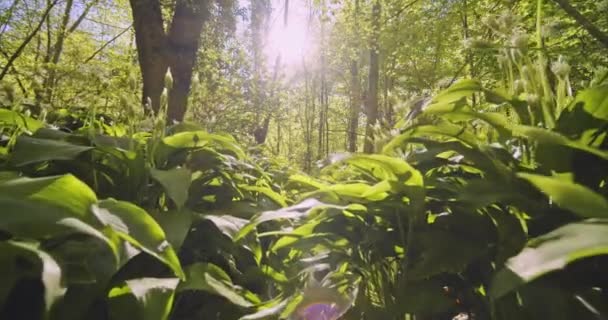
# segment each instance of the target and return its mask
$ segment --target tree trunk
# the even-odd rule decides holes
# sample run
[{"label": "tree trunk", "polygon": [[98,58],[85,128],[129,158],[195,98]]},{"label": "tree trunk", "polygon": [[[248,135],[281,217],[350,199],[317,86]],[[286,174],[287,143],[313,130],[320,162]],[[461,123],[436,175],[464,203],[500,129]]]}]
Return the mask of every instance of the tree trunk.
[{"label": "tree trunk", "polygon": [[186,112],[193,68],[196,62],[197,52],[202,28],[209,15],[208,0],[191,1],[187,0],[177,0],[169,32],[165,33],[161,7],[159,0],[130,0],[133,16],[136,42],[140,67],[143,79],[143,87],[142,104],[151,108],[154,113],[158,113],[161,107],[161,95],[164,88],[164,77],[170,67],[174,82],[169,94],[167,117],[169,122],[182,121]]},{"label": "tree trunk", "polygon": [[370,57],[369,86],[366,109],[367,117],[367,121],[366,134],[364,148],[364,153],[373,153],[375,141],[373,131],[373,127],[376,123],[378,119],[378,93],[379,71],[379,49],[378,45],[380,12],[381,9],[379,0],[375,0],[372,10],[372,38],[370,48]]},{"label": "tree trunk", "polygon": [[168,67],[168,63],[166,57],[166,38],[163,23],[161,8],[158,0],[130,0],[134,24],[136,43],[140,67],[142,73],[143,85],[142,104],[156,113],[160,110],[160,97],[164,87],[164,76]]},{"label": "tree trunk", "polygon": [[207,1],[191,1],[183,0],[177,2],[168,38],[168,60],[174,80],[173,87],[170,91],[169,100],[168,121],[182,121],[187,110],[188,96],[190,91],[192,75],[196,60],[200,37],[204,23],[208,17]]}]

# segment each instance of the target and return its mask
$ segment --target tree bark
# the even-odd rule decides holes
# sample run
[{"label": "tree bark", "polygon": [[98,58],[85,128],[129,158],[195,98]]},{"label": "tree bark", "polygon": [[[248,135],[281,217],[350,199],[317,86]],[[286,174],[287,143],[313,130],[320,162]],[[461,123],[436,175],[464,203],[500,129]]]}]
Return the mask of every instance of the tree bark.
[{"label": "tree bark", "polygon": [[168,67],[168,63],[166,57],[166,39],[162,16],[161,6],[159,0],[130,0],[132,11],[135,33],[135,37],[139,62],[143,80],[142,97],[142,106],[143,104],[147,113],[150,107],[156,114],[160,109],[161,104],[160,99],[164,86],[164,76]]},{"label": "tree bark", "polygon": [[379,24],[381,8],[379,0],[375,0],[372,10],[372,38],[370,48],[370,59],[369,82],[369,86],[367,104],[366,108],[367,118],[366,136],[364,146],[364,153],[374,153],[374,148],[375,138],[373,132],[373,127],[376,123],[378,119],[378,93],[379,71],[379,47],[378,43],[379,33]]},{"label": "tree bark", "polygon": [[208,18],[209,13],[207,6],[207,1],[192,1],[182,0],[177,2],[173,19],[169,32],[167,44],[168,60],[174,80],[173,87],[170,91],[169,98],[168,121],[182,121],[187,110],[188,96],[190,91],[192,75],[196,60],[200,37],[204,23]]},{"label": "tree bark", "polygon": [[361,97],[359,76],[358,63],[356,60],[352,60],[350,68],[351,76],[351,98],[350,102],[351,104],[350,109],[348,130],[348,152],[357,152],[357,134],[359,123],[359,115],[361,107]]},{"label": "tree bark", "polygon": [[164,77],[170,67],[174,82],[169,94],[167,117],[169,122],[182,121],[187,109],[188,96],[190,91],[192,73],[196,60],[200,37],[203,26],[209,15],[208,0],[191,1],[187,0],[177,0],[175,6],[172,20],[168,33],[164,29],[160,0],[130,0],[132,11],[139,62],[143,80],[142,105],[148,105],[157,114],[161,107],[161,95],[164,88]]},{"label": "tree bark", "polygon": [[604,47],[608,48],[608,34],[602,31],[593,24],[574,7],[570,4],[568,0],[554,0],[562,9],[576,21],[593,37],[598,41],[603,44]]}]

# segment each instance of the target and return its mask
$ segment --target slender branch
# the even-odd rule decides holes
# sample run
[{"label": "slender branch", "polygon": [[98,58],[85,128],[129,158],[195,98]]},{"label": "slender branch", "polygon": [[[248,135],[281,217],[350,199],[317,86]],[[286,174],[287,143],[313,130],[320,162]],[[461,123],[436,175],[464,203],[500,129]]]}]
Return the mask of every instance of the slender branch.
[{"label": "slender branch", "polygon": [[569,15],[575,20],[592,36],[598,41],[602,43],[608,49],[608,34],[602,31],[584,16],[574,7],[566,0],[552,0],[556,3]]},{"label": "slender branch", "polygon": [[6,30],[13,16],[15,9],[19,2],[19,0],[15,0],[8,10],[6,21],[4,22],[0,31],[0,38],[2,37]]},{"label": "slender branch", "polygon": [[97,50],[88,58],[84,61],[85,65],[87,63],[94,58],[98,54],[102,51],[109,45],[113,42],[120,37],[129,30],[131,29],[132,25],[131,25],[124,29],[118,34],[107,42],[101,47]]},{"label": "slender branch", "polygon": [[0,73],[0,79],[1,81],[4,77],[6,75],[16,59],[20,56],[22,52],[35,36],[41,28],[52,9],[60,0],[54,0],[48,5],[41,18],[39,22],[31,33],[29,34],[18,48],[8,60],[6,64]]},{"label": "slender branch", "polygon": [[89,2],[82,13],[69,29],[67,33],[70,34],[74,32],[79,26],[86,17],[91,9],[95,5],[100,1],[98,0],[94,0]]}]

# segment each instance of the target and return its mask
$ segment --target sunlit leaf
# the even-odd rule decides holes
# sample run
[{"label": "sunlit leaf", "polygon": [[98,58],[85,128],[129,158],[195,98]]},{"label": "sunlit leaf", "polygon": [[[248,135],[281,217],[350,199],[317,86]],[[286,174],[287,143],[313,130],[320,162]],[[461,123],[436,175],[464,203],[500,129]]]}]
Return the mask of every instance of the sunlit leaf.
[{"label": "sunlit leaf", "polygon": [[518,176],[530,182],[537,188],[548,196],[550,200],[559,206],[569,210],[583,217],[590,218],[608,218],[608,200],[602,196],[596,193],[585,186],[556,178],[519,172]]},{"label": "sunlit leaf", "polygon": [[96,205],[92,206],[93,212],[100,221],[105,225],[112,228],[119,236],[133,245],[168,265],[178,277],[183,278],[184,274],[177,256],[173,248],[166,238],[164,231],[148,213],[144,210],[131,203],[111,199],[101,201]]},{"label": "sunlit leaf", "polygon": [[127,280],[124,286],[112,288],[108,294],[110,311],[110,319],[117,320],[165,320],[169,318],[173,301],[175,290],[179,282],[178,278],[138,278],[140,279]]},{"label": "sunlit leaf", "polygon": [[[47,313],[56,301],[64,295],[66,290],[63,286],[62,281],[62,270],[58,263],[47,253],[39,249],[37,245],[31,243],[12,241],[0,242],[0,283],[0,304],[3,303],[6,297],[10,292],[12,288],[22,276],[29,277],[40,277],[44,288],[44,299]],[[23,261],[15,261],[19,259],[24,259],[31,263],[33,269],[29,269]]]},{"label": "sunlit leaf", "polygon": [[570,263],[582,259],[598,255],[608,254],[608,222],[601,220],[588,220],[577,223],[571,223],[530,241],[525,249],[516,256],[508,260],[505,268],[496,274],[492,282],[490,293],[493,298],[499,298],[522,285],[546,274],[563,268]]}]

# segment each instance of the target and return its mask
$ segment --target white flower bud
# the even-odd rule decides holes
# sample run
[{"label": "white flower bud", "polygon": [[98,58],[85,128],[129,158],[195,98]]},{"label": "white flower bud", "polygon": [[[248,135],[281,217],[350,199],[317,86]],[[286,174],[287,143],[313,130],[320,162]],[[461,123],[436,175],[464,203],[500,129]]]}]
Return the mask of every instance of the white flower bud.
[{"label": "white flower bud", "polygon": [[523,93],[525,90],[526,85],[525,84],[525,80],[523,80],[517,79],[519,80],[515,80],[513,85],[515,94],[517,95]]},{"label": "white flower bud", "polygon": [[571,69],[570,65],[566,62],[562,56],[560,56],[558,60],[558,61],[553,62],[551,68],[552,72],[558,77],[564,79],[562,78],[566,78],[569,74],[571,70]]},{"label": "white flower bud", "polygon": [[173,78],[170,67],[167,71],[164,79],[165,88],[172,89],[173,87]]},{"label": "white flower bud", "polygon": [[528,94],[526,98],[527,101],[530,106],[533,106],[538,104],[540,100],[539,96],[535,94]]},{"label": "white flower bud", "polygon": [[510,40],[512,46],[524,52],[527,51],[529,38],[528,37],[525,33],[517,32],[512,35],[512,36]]},{"label": "white flower bud", "polygon": [[161,102],[161,106],[165,106],[167,104],[168,100],[168,89],[166,88],[164,88],[160,98]]}]

